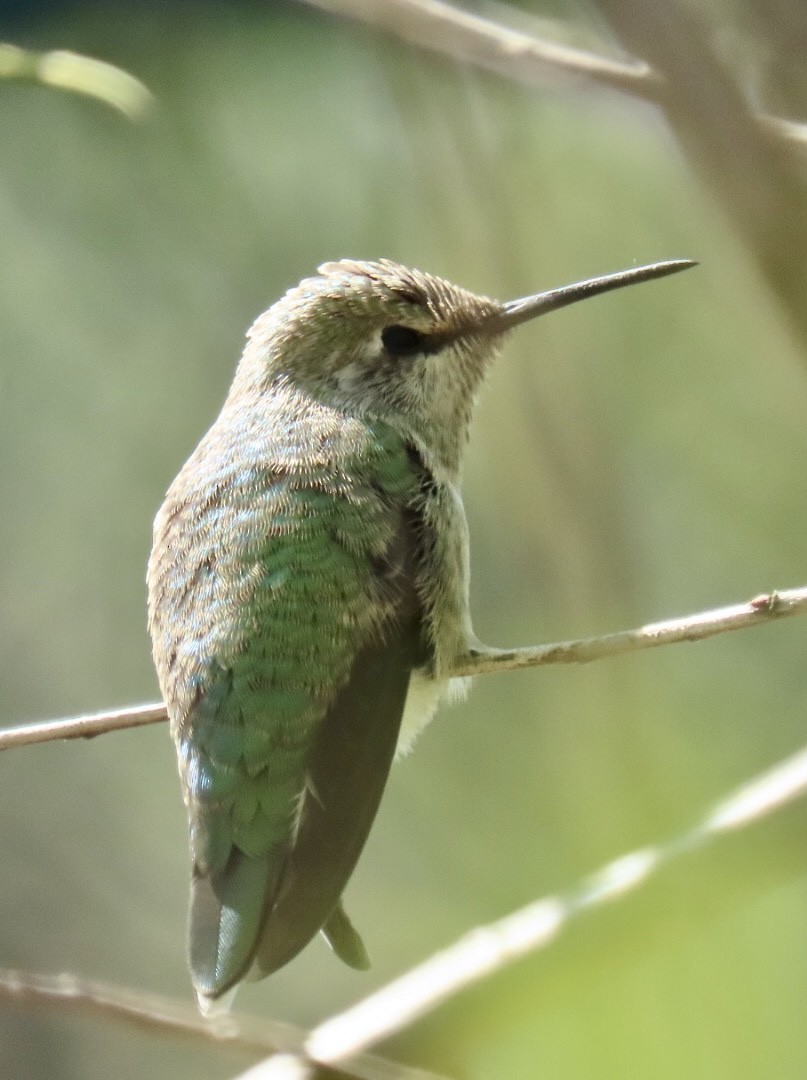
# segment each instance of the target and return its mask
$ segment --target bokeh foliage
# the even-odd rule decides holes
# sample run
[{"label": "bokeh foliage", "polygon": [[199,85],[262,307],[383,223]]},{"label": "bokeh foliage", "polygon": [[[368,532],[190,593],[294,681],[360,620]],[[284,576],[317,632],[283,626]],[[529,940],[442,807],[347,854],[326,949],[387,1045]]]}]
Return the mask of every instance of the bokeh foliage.
[{"label": "bokeh foliage", "polygon": [[[72,48],[119,64],[145,81],[160,103],[149,122],[133,126],[95,103],[28,86],[0,86],[0,246],[0,491],[2,714],[3,725],[156,698],[145,627],[143,575],[153,514],[166,486],[219,407],[251,318],[321,261],[344,256],[397,258],[503,299],[639,262],[684,255],[702,260],[700,269],[556,314],[513,338],[481,401],[468,458],[465,494],[473,541],[473,607],[478,635],[493,644],[525,644],[611,630],[804,583],[807,363],[713,197],[704,193],[655,112],[615,94],[517,87],[287,3],[121,9],[85,6],[17,28],[21,45]],[[395,774],[347,899],[375,960],[366,977],[342,969],[319,941],[279,975],[241,994],[242,1009],[311,1024],[474,925],[566,884],[605,860],[678,830],[725,790],[797,748],[803,735],[805,626],[791,620],[765,629],[597,665],[480,679],[469,702],[443,714]],[[707,918],[660,890],[651,914],[622,948],[569,950],[545,976],[542,957],[524,963],[397,1040],[402,1057],[463,1077],[803,1077],[807,1066],[805,876],[750,890]],[[66,970],[185,997],[186,830],[167,731],[157,727],[76,743],[25,748],[3,756],[0,913],[1,963],[39,971]],[[0,1074],[20,1080],[109,1076],[229,1077],[240,1062],[184,1043],[1,1005]]]}]

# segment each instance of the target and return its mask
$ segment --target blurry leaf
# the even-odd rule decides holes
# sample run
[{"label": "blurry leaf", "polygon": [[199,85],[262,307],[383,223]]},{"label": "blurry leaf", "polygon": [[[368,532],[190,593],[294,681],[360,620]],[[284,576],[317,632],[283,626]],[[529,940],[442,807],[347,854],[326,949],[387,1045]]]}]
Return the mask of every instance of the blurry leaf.
[{"label": "blurry leaf", "polygon": [[58,50],[41,53],[25,50],[7,43],[0,43],[0,79],[13,79],[38,83],[51,87],[93,97],[118,110],[133,120],[142,119],[152,107],[154,99],[149,90],[138,79],[114,65],[66,50]]}]

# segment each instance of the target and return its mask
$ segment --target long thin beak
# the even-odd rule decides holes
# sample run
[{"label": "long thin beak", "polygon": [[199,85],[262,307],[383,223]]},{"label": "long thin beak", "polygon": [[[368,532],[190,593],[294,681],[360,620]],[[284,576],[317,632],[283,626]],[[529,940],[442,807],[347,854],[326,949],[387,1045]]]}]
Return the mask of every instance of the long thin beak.
[{"label": "long thin beak", "polygon": [[502,333],[522,323],[575,302],[612,290],[680,272],[698,264],[692,260],[681,259],[650,264],[611,274],[589,279],[573,284],[505,303],[499,312],[484,321],[485,330],[495,333]]}]

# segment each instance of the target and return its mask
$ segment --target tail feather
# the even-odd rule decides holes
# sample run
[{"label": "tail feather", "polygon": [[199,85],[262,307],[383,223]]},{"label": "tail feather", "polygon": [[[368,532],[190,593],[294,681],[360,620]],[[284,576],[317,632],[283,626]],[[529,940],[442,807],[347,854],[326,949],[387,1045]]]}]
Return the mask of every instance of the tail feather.
[{"label": "tail feather", "polygon": [[207,874],[194,871],[191,887],[189,927],[189,962],[193,984],[200,999],[210,1002],[218,998],[243,978],[251,965],[256,951],[267,908],[273,896],[283,863],[277,856],[250,857],[234,847],[223,870]]}]

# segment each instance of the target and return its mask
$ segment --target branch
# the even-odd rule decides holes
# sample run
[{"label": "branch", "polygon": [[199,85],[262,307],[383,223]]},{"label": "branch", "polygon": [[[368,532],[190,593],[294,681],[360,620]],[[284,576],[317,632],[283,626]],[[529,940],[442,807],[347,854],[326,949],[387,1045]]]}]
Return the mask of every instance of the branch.
[{"label": "branch", "polygon": [[[557,72],[589,80],[603,86],[621,91],[653,104],[662,104],[668,94],[663,77],[643,60],[618,61],[589,51],[545,40],[521,31],[517,31],[438,0],[300,0],[310,6],[368,24],[408,43],[493,72],[509,79],[528,84],[543,82]],[[763,133],[775,142],[807,148],[807,125],[758,113],[755,118]]]},{"label": "branch", "polygon": [[163,703],[155,703],[76,717],[36,723],[0,730],[0,751],[20,746],[62,739],[91,738],[103,733],[165,721],[168,715]]},{"label": "branch", "polygon": [[677,0],[655,5],[644,0],[597,0],[597,5],[627,49],[645,58],[664,79],[665,95],[661,103],[667,121],[692,166],[749,250],[763,277],[782,306],[803,349],[807,353],[807,314],[803,303],[807,281],[801,256],[807,248],[807,184],[802,161],[786,151],[787,143],[775,137],[781,126],[762,125],[753,114],[737,76],[724,64],[713,46],[715,30],[703,5],[693,5]]},{"label": "branch", "polygon": [[[773,816],[807,795],[807,748],[739,788],[715,805],[697,825],[663,844],[639,849],[615,860],[568,891],[536,901],[494,923],[480,927],[342,1013],[328,1019],[306,1036],[290,1025],[263,1019],[220,1017],[213,1023],[171,1000],[69,976],[43,976],[0,969],[0,996],[14,1001],[68,1007],[112,1017],[142,1027],[213,1040],[247,1052],[276,1055],[245,1073],[241,1080],[281,1080],[336,1076],[328,1067],[349,1058],[348,1075],[365,1080],[428,1080],[429,1075],[365,1053],[367,1049],[410,1025],[451,998],[530,953],[548,948],[579,916],[640,890],[667,868],[699,852],[728,847],[729,838]],[[789,841],[803,836],[804,822],[799,820],[786,839],[801,863],[800,846]],[[744,889],[755,877],[746,872],[741,875]],[[766,836],[765,852],[776,848]]]},{"label": "branch", "polygon": [[[758,595],[748,602],[601,636],[508,650],[480,649],[458,662],[450,675],[460,677],[508,671],[551,664],[585,663],[595,660],[677,643],[698,641],[726,632],[744,629],[791,616],[807,613],[807,587]],[[27,725],[0,730],[0,752],[24,745],[61,739],[88,738],[111,731],[165,721],[168,715],[164,704],[155,703],[131,708]]]},{"label": "branch", "polygon": [[161,1030],[173,1034],[197,1036],[210,1041],[221,1042],[251,1053],[284,1052],[300,1044],[301,1032],[289,1025],[262,1021],[261,1028],[249,1029],[233,1017],[220,1017],[213,1024],[201,1017],[196,1009],[157,995],[138,994],[126,988],[91,980],[85,980],[69,974],[43,975],[0,968],[0,997],[17,1003],[53,1006],[121,1020],[139,1028]]},{"label": "branch", "polygon": [[[475,929],[456,942],[350,1008],[318,1025],[303,1043],[307,1059],[326,1064],[336,1064],[394,1035],[443,1003],[528,954],[548,948],[576,919],[640,889],[670,866],[709,848],[709,862],[714,863],[714,844],[731,851],[728,837],[760,822],[807,795],[807,748],[741,787],[714,806],[696,826],[659,845],[636,850],[612,862],[565,893],[540,899],[491,924]],[[249,1080],[280,1080],[281,1072],[272,1059],[249,1071]],[[800,844],[791,841],[803,837],[803,813],[787,835],[789,853],[802,865]],[[758,842],[768,853],[774,846],[767,835]],[[754,877],[745,871],[740,875],[744,890]],[[713,881],[708,892],[715,893]]]},{"label": "branch", "polygon": [[65,50],[42,52],[29,51],[7,43],[0,43],[0,78],[35,83],[92,97],[118,110],[132,120],[142,119],[154,105],[154,98],[144,84],[127,72],[106,62]]},{"label": "branch", "polygon": [[[113,1018],[144,1030],[161,1031],[173,1035],[197,1037],[252,1055],[278,1054],[282,1056],[301,1054],[306,1033],[290,1024],[254,1017],[221,1016],[212,1021],[202,1018],[195,1009],[159,995],[136,993],[126,988],[68,975],[40,975],[0,968],[0,997],[18,1003],[51,1006],[62,1010],[66,1007],[93,1015]],[[351,1062],[349,1075],[358,1080],[441,1080],[436,1076],[372,1055],[361,1054]],[[329,1070],[323,1076],[335,1075]]]},{"label": "branch", "polygon": [[722,633],[742,629],[794,615],[807,613],[807,587],[759,595],[748,602],[605,635],[550,644],[506,650],[481,649],[473,653],[451,673],[455,676],[470,676],[552,664],[586,663],[595,660],[677,643],[699,641]]},{"label": "branch", "polygon": [[593,79],[602,84],[655,100],[661,83],[643,62],[620,62],[577,48],[536,38],[523,32],[511,29],[438,0],[334,0],[302,0],[307,4],[328,12],[367,23],[413,45],[446,55],[453,59],[474,64],[524,82],[544,81],[549,73],[556,70]]},{"label": "branch", "polygon": [[[807,795],[807,748],[739,788],[715,805],[696,826],[679,834],[666,843],[634,851],[610,863],[568,891],[536,901],[498,921],[475,930],[339,1015],[329,1018],[306,1036],[291,1025],[263,1019],[221,1017],[212,1023],[172,1000],[69,976],[45,976],[0,969],[0,997],[19,1002],[70,1007],[115,1018],[145,1029],[160,1029],[174,1034],[198,1036],[244,1051],[279,1054],[248,1071],[241,1080],[278,1080],[282,1077],[329,1076],[327,1067],[349,1058],[349,1075],[366,1080],[427,1080],[435,1077],[364,1053],[366,1049],[395,1034],[456,995],[526,955],[547,948],[580,916],[636,891],[658,877],[662,870],[718,843],[725,847],[729,838],[774,815]],[[798,822],[797,834],[803,836],[803,823]],[[744,885],[751,878],[742,874]]]}]

